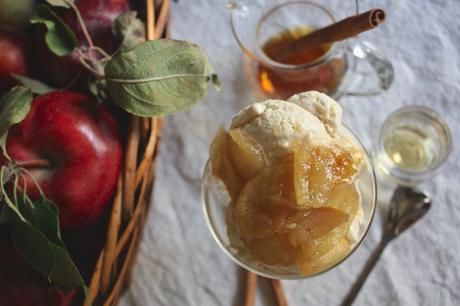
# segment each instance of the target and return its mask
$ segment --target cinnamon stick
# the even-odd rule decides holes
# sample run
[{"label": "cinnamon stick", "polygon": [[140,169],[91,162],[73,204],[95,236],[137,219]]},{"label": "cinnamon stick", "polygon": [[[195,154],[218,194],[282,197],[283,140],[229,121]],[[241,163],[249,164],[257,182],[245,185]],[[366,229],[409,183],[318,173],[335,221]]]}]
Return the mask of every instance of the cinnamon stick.
[{"label": "cinnamon stick", "polygon": [[282,287],[281,282],[280,280],[272,279],[270,281],[271,286],[275,296],[276,301],[278,306],[288,306],[288,303]]},{"label": "cinnamon stick", "polygon": [[252,272],[248,271],[247,272],[247,276],[246,291],[245,306],[254,306],[255,304],[255,294],[257,282],[257,275]]},{"label": "cinnamon stick", "polygon": [[277,50],[271,56],[273,59],[281,62],[288,57],[294,56],[309,49],[322,45],[335,42],[349,38],[361,33],[375,28],[385,20],[386,15],[383,9],[374,9],[357,15],[349,17],[301,37],[282,47]]}]

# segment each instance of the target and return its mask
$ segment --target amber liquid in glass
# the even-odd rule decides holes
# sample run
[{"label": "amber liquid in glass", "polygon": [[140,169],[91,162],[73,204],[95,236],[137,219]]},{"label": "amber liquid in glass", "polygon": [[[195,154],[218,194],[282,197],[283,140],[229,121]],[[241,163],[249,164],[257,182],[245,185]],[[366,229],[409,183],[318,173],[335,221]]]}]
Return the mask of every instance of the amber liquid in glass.
[{"label": "amber liquid in glass", "polygon": [[[346,62],[344,57],[335,57],[308,68],[290,69],[277,69],[270,67],[259,65],[257,70],[258,74],[258,82],[263,92],[273,98],[287,99],[294,94],[309,90],[316,90],[332,96],[336,93],[342,79],[346,70]],[[262,47],[265,54],[273,60],[281,63],[295,65],[300,65],[312,63],[325,55],[331,48],[330,44],[308,49],[301,53],[286,58],[280,59],[275,56],[277,50],[296,39],[315,30],[314,28],[305,26],[288,29],[269,39]]]}]

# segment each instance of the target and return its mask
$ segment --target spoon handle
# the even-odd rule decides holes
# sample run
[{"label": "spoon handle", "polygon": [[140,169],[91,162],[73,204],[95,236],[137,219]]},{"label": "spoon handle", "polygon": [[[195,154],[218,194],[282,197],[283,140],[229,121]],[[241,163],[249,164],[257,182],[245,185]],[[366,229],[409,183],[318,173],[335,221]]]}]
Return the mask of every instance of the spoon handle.
[{"label": "spoon handle", "polygon": [[340,306],[351,306],[365,282],[368,276],[374,267],[376,263],[379,259],[383,251],[387,245],[390,240],[388,239],[382,239],[367,261],[365,266],[361,272],[358,278]]}]

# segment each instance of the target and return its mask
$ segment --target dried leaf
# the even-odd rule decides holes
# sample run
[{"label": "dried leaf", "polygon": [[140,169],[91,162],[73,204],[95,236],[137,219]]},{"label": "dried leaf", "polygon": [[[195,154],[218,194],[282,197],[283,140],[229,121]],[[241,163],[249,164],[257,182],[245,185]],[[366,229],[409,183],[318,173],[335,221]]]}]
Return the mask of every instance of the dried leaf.
[{"label": "dried leaf", "polygon": [[10,75],[18,81],[23,85],[26,87],[30,88],[32,92],[38,95],[42,95],[50,92],[57,91],[58,89],[51,87],[44,83],[38,80],[30,78],[25,76],[14,74]]},{"label": "dried leaf", "polygon": [[207,83],[210,79],[218,90],[220,84],[204,52],[195,45],[182,41],[160,39],[144,42],[128,52],[120,53],[107,63],[105,70],[108,91],[116,103],[127,111],[136,115],[144,117],[161,116],[188,109],[204,97],[207,91]]},{"label": "dried leaf", "polygon": [[145,41],[145,26],[143,22],[137,17],[137,11],[128,11],[118,16],[114,22],[112,31],[115,37],[119,38],[122,42],[120,48],[121,51],[124,52],[133,48],[139,44]]}]

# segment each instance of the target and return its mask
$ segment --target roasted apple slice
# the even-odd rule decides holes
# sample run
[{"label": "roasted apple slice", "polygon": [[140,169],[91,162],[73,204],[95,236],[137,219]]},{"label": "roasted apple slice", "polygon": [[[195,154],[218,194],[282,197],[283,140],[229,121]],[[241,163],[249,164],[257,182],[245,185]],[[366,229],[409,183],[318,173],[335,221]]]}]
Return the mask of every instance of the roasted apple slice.
[{"label": "roasted apple slice", "polygon": [[350,181],[352,177],[357,171],[354,165],[355,165],[354,160],[351,154],[347,151],[338,148],[339,152],[332,151],[334,160],[332,164],[332,170],[334,182],[341,181]]},{"label": "roasted apple slice", "polygon": [[278,164],[263,169],[252,179],[246,184],[235,204],[233,215],[234,221],[243,237],[248,239],[259,238],[264,238],[278,233],[285,232],[289,229],[285,227],[288,217],[293,215],[297,212],[293,187],[292,158],[288,157]]},{"label": "roasted apple slice", "polygon": [[254,239],[247,242],[247,245],[253,257],[268,265],[280,265],[285,266],[294,265],[298,256],[299,249],[291,245],[288,241],[286,234],[277,234],[270,237],[259,239]]},{"label": "roasted apple slice", "polygon": [[299,143],[294,148],[294,184],[297,203],[301,206],[309,206],[317,208],[327,206],[329,193],[333,188],[337,184],[344,181],[351,181],[352,176],[356,171],[353,165],[353,160],[350,154],[346,151],[336,148],[331,148],[323,146],[319,146],[311,150]]},{"label": "roasted apple slice", "polygon": [[233,165],[228,155],[228,151],[227,149],[230,138],[229,134],[222,128],[220,128],[217,133],[211,145],[210,153],[212,172],[212,174],[218,178],[224,183],[232,201],[235,201],[238,197],[243,185],[243,183],[241,179],[235,170]]},{"label": "roasted apple slice", "polygon": [[244,181],[247,181],[255,176],[260,170],[266,166],[265,159],[263,151],[257,142],[250,136],[241,129],[237,128],[230,131],[230,140],[228,146],[230,158],[235,166],[235,170]]},{"label": "roasted apple slice", "polygon": [[334,229],[348,220],[348,215],[341,211],[333,208],[314,208],[307,210],[298,212],[287,221],[290,225],[287,227],[292,228],[289,233],[288,238],[291,244],[295,246],[311,245],[315,244],[317,239],[326,235]]},{"label": "roasted apple slice", "polygon": [[331,191],[329,197],[327,205],[334,208],[342,211],[352,217],[355,215],[359,207],[359,202],[360,200],[356,185],[351,182],[341,182],[334,187]]},{"label": "roasted apple slice", "polygon": [[346,256],[346,255],[350,250],[350,246],[349,242],[345,239],[340,239],[328,252],[321,256],[314,259],[307,260],[302,262],[298,263],[298,267],[301,274],[305,275],[309,275],[317,273],[322,271],[330,267]]},{"label": "roasted apple slice", "polygon": [[301,261],[310,261],[315,259],[323,255],[331,250],[339,241],[345,237],[348,231],[349,226],[349,222],[344,222],[326,234],[318,238],[313,239],[302,245]]}]

